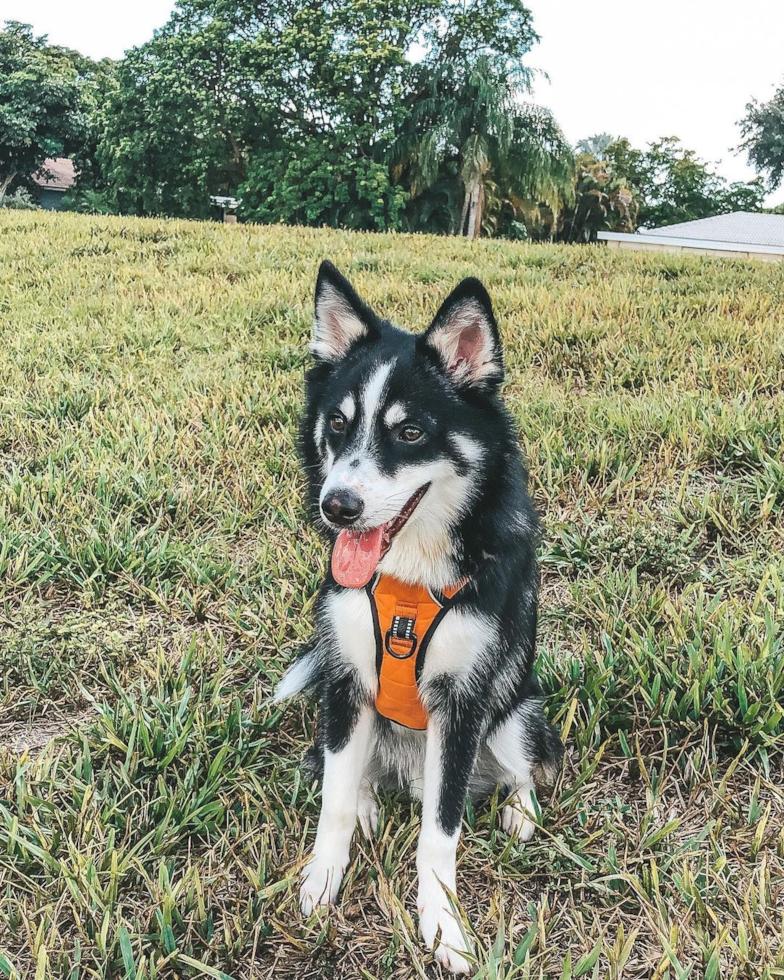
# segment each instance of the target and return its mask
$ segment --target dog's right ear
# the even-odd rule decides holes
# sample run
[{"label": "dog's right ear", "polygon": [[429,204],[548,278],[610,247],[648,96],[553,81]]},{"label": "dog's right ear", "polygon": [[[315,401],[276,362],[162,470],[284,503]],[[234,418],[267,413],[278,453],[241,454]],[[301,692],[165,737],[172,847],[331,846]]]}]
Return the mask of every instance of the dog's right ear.
[{"label": "dog's right ear", "polygon": [[319,270],[315,294],[315,312],[311,350],[316,360],[328,363],[335,363],[342,359],[354,344],[375,334],[374,315],[346,279],[330,261],[323,261]]}]

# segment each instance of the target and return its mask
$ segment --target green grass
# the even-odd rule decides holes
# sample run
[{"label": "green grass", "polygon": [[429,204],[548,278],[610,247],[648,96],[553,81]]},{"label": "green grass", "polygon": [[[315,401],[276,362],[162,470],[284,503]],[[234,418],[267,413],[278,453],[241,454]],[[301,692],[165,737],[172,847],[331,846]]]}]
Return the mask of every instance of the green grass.
[{"label": "green grass", "polygon": [[492,242],[0,212],[0,976],[102,978],[129,977],[412,978],[438,974],[416,938],[414,858],[419,811],[403,799],[383,798],[380,840],[357,843],[340,907],[305,924],[296,911],[296,873],[318,816],[318,792],[296,769],[314,725],[312,705],[272,712],[265,699],[308,631],[326,549],[306,523],[295,443],[315,271],[321,257],[335,260],[376,308],[402,324],[421,330],[459,277],[479,274],[495,300],[507,347],[507,396],[531,470],[531,488],[545,523],[539,668],[568,747],[566,767],[531,845],[511,844],[496,827],[497,799],[467,812],[458,879],[484,978],[771,978],[784,975],[784,721],[784,520],[784,265]]}]

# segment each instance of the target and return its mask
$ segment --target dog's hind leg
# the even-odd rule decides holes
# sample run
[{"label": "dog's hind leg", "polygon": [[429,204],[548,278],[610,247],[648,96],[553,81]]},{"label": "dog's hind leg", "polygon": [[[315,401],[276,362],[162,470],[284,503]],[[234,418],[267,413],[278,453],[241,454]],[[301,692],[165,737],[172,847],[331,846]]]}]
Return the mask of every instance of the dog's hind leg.
[{"label": "dog's hind leg", "polygon": [[548,782],[555,781],[563,750],[559,737],[544,715],[539,698],[524,700],[511,715],[488,737],[487,746],[501,768],[501,782],[509,797],[500,814],[502,830],[522,841],[529,841],[535,832],[536,822],[533,797],[536,776]]},{"label": "dog's hind leg", "polygon": [[533,837],[536,827],[533,797],[534,785],[533,780],[521,784],[517,782],[507,798],[507,802],[502,808],[500,816],[501,827],[504,832],[522,842],[527,842]]},{"label": "dog's hind leg", "polygon": [[322,725],[324,740],[322,794],[322,806],[312,855],[302,874],[300,889],[300,904],[303,914],[307,916],[318,906],[332,903],[336,900],[349,858],[350,843],[357,820],[361,786],[367,758],[372,743],[373,709],[368,703],[361,703],[357,689],[350,684],[336,685],[322,700]]}]

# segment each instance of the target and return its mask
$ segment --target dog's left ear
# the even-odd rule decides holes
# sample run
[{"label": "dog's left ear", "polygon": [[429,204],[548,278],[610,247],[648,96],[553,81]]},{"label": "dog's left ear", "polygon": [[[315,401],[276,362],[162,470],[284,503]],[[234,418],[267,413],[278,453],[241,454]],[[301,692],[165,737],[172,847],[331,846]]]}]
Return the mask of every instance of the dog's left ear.
[{"label": "dog's left ear", "polygon": [[472,277],[463,280],[445,300],[431,325],[418,342],[436,353],[443,367],[455,383],[461,387],[492,388],[503,380],[504,371],[500,338],[489,295],[480,281]]}]

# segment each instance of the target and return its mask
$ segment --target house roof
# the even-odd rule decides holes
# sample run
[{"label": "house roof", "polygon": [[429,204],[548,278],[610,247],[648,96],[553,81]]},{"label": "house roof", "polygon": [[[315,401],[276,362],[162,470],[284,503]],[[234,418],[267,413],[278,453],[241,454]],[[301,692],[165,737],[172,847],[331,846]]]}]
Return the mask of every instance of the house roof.
[{"label": "house roof", "polygon": [[748,245],[760,245],[784,248],[784,215],[766,214],[751,212],[735,212],[667,226],[661,228],[641,230],[643,235],[650,235],[659,238],[685,239]]},{"label": "house roof", "polygon": [[[73,162],[67,158],[49,158],[44,161],[39,170],[31,179],[42,189],[67,191],[75,184],[76,174]],[[53,176],[45,177],[46,172]]]}]

